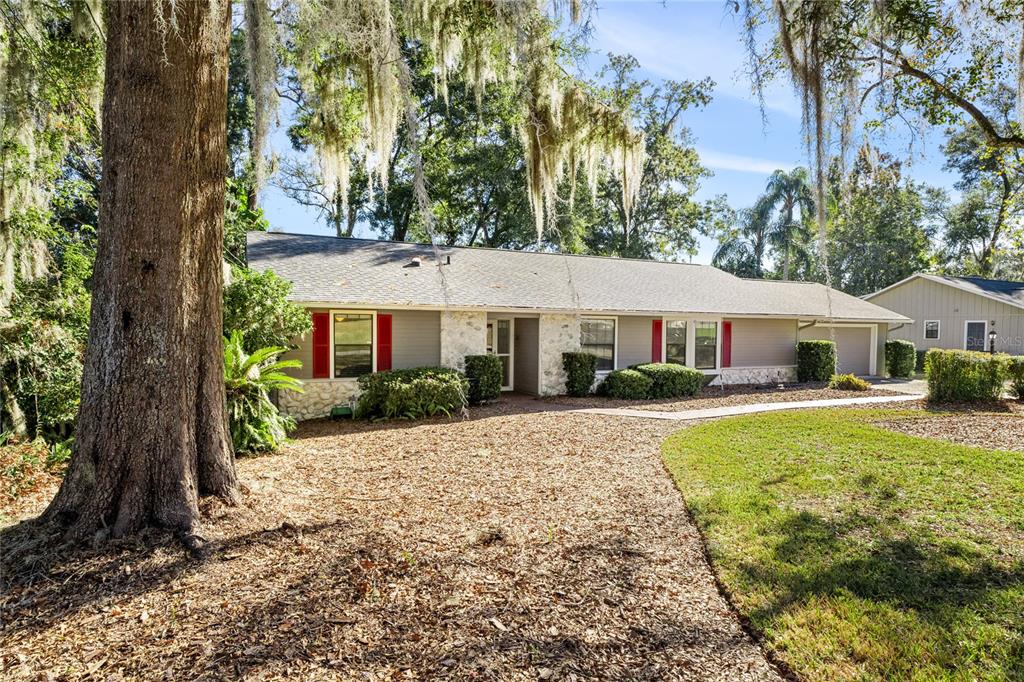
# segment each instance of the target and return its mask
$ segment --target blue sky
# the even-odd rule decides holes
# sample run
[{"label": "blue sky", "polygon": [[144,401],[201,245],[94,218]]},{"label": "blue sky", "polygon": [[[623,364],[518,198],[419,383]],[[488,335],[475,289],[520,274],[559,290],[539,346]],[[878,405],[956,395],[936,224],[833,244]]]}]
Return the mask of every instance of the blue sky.
[{"label": "blue sky", "polygon": [[[715,82],[712,103],[702,110],[689,111],[682,122],[690,128],[703,164],[715,174],[704,181],[697,198],[708,198],[724,193],[734,208],[748,207],[763,189],[768,175],[775,169],[806,165],[806,153],[801,129],[799,103],[787,82],[774,83],[766,94],[767,127],[763,125],[760,107],[743,74],[744,56],[739,19],[726,9],[723,0],[693,1],[677,0],[666,2],[629,1],[601,2],[592,20],[594,65],[602,63],[605,53],[632,54],[641,63],[642,75],[652,80],[671,79],[699,80],[710,76]],[[926,134],[916,148],[909,148],[910,131],[893,128],[879,144],[913,163],[909,171],[916,180],[949,188],[954,178],[941,170],[940,138],[935,132]],[[330,234],[330,230],[311,212],[287,198],[277,189],[269,186],[262,199],[271,226],[285,231]],[[693,262],[709,263],[714,243],[703,239]],[[288,142],[279,131],[273,138],[274,147],[283,152]]]}]

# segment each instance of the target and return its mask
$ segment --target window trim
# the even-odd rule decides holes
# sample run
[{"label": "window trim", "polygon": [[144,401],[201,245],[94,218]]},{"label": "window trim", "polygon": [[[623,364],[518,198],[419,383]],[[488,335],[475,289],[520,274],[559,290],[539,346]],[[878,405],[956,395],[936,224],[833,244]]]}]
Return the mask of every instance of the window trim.
[{"label": "window trim", "polygon": [[[922,338],[926,341],[937,341],[941,340],[941,320],[924,320],[923,325],[923,334]],[[936,324],[936,336],[933,338],[927,337],[928,325],[933,322]]]},{"label": "window trim", "polygon": [[335,358],[336,352],[335,345],[335,315],[340,314],[371,315],[371,364],[372,368],[371,373],[377,373],[377,310],[343,309],[330,309],[330,377],[326,380],[339,381],[354,381],[355,377],[335,377]]},{"label": "window trim", "polygon": [[722,328],[723,318],[705,315],[688,316],[682,315],[662,316],[664,331],[662,341],[662,357],[667,359],[667,324],[671,321],[683,321],[687,323],[686,349],[686,367],[695,368],[696,330],[696,323],[703,322],[713,322],[717,324],[716,340],[715,369],[697,369],[707,375],[719,375],[723,369],[721,365],[722,347]]},{"label": "window trim", "polygon": [[[722,319],[694,319],[693,322],[693,362],[692,367],[706,373],[717,373],[721,371],[722,332]],[[716,342],[715,347],[715,360],[714,367],[710,368],[696,368],[696,329],[698,323],[715,323],[716,334],[715,338]]]},{"label": "window trim", "polygon": [[[612,370],[597,370],[596,376],[604,376],[618,368],[619,332],[619,316],[605,315],[586,315],[581,317],[581,320],[609,320],[613,322],[613,343],[612,366]],[[587,352],[583,350],[584,345],[582,342],[582,323],[580,329],[579,345],[581,352]]]},{"label": "window trim", "polygon": [[684,343],[685,347],[684,362],[684,366],[691,367],[690,361],[691,345],[690,338],[693,321],[687,318],[679,317],[662,317],[663,336],[662,341],[662,354],[663,362],[668,363],[667,347],[668,345],[668,327],[671,322],[683,322],[686,326]]}]

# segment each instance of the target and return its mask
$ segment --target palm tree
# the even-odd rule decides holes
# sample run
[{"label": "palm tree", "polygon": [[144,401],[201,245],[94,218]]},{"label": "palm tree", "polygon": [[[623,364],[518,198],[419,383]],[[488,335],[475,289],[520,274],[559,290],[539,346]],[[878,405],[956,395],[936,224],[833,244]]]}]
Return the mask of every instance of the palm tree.
[{"label": "palm tree", "polygon": [[713,256],[713,265],[738,276],[745,277],[762,278],[764,274],[763,261],[769,242],[770,227],[769,220],[771,213],[770,207],[760,199],[755,206],[740,212],[740,225],[719,237],[719,243]]},{"label": "palm tree", "polygon": [[764,204],[769,213],[779,210],[779,218],[771,225],[768,235],[769,242],[773,250],[783,255],[783,279],[788,280],[790,276],[792,258],[798,245],[806,242],[806,234],[810,229],[808,222],[815,212],[812,187],[807,170],[800,166],[790,171],[777,170],[769,177],[765,193],[758,202]]}]

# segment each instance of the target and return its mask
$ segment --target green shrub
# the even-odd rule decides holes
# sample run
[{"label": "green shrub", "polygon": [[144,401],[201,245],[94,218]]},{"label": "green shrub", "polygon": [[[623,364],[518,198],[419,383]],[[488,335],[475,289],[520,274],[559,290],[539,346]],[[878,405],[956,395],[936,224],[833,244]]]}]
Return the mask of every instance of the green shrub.
[{"label": "green shrub", "polygon": [[797,373],[799,382],[829,381],[836,370],[836,361],[837,357],[835,343],[827,340],[805,340],[797,342]]},{"label": "green shrub", "polygon": [[1020,400],[1024,400],[1024,356],[1016,356],[1009,359],[1007,366],[1009,377],[1011,384],[1011,393]]},{"label": "green shrub", "polygon": [[226,397],[231,437],[237,454],[276,450],[296,426],[293,419],[280,413],[269,397],[271,390],[301,392],[301,381],[283,373],[281,369],[302,367],[299,360],[276,361],[277,356],[288,349],[281,347],[267,347],[258,349],[250,354],[246,352],[244,337],[240,331],[234,331],[224,344]]},{"label": "green shrub", "polygon": [[704,384],[704,374],[696,369],[672,363],[649,363],[637,365],[631,368],[650,378],[653,382],[650,391],[650,398],[673,398],[698,395]]},{"label": "green shrub", "polygon": [[857,377],[853,374],[836,374],[830,379],[829,388],[837,390],[852,391],[866,391],[870,388],[870,384],[866,381]]},{"label": "green shrub", "polygon": [[889,376],[907,378],[911,377],[915,370],[917,354],[914,344],[910,341],[895,339],[890,339],[885,342],[885,357],[886,371]]},{"label": "green shrub", "polygon": [[926,369],[925,359],[926,360],[927,349],[921,349],[916,351],[916,356],[915,371],[919,373],[924,373]]},{"label": "green shrub", "polygon": [[636,370],[630,369],[614,370],[607,375],[602,383],[602,394],[619,399],[646,399],[651,397],[651,390],[654,382],[650,377]]},{"label": "green shrub", "polygon": [[469,388],[467,396],[469,404],[476,405],[495,400],[500,397],[503,377],[503,372],[501,360],[497,355],[489,354],[471,355],[465,357],[465,374],[468,381]]},{"label": "green shrub", "polygon": [[926,362],[929,400],[937,402],[965,402],[998,400],[1001,396],[1003,386],[1008,375],[1008,357],[1001,354],[996,355],[973,351],[938,349],[930,349],[927,353]]},{"label": "green shrub", "polygon": [[566,375],[566,391],[568,395],[578,397],[585,396],[590,393],[595,380],[597,357],[589,353],[579,352],[564,352],[562,356],[562,362]]},{"label": "green shrub", "polygon": [[223,334],[229,336],[236,331],[242,332],[244,349],[248,351],[266,347],[288,347],[294,338],[309,331],[312,327],[311,316],[307,309],[287,300],[293,288],[292,283],[278,276],[270,270],[259,272],[243,268],[232,268],[231,283],[224,288],[223,317]]},{"label": "green shrub", "polygon": [[357,378],[361,392],[356,411],[356,417],[375,419],[414,419],[441,414],[450,416],[466,406],[469,384],[465,376],[454,369],[438,367],[393,370],[366,375]]}]

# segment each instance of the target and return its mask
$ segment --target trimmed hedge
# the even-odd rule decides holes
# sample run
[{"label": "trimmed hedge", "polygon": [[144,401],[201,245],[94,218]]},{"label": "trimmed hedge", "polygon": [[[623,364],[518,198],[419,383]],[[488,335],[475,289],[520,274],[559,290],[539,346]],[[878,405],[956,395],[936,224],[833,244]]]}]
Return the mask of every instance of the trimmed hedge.
[{"label": "trimmed hedge", "polygon": [[649,377],[653,381],[648,398],[671,398],[693,396],[699,393],[704,383],[704,374],[696,369],[672,363],[649,363],[636,365],[631,368]]},{"label": "trimmed hedge", "polygon": [[889,376],[907,378],[911,377],[914,373],[917,359],[916,346],[910,341],[895,339],[885,341],[885,357],[886,371]]},{"label": "trimmed hedge", "polygon": [[926,370],[926,366],[925,364],[927,349],[921,349],[916,351],[916,358],[915,371],[919,373],[924,373]]},{"label": "trimmed hedge", "polygon": [[799,382],[828,382],[836,371],[837,356],[835,343],[827,340],[804,340],[797,343],[797,374]]},{"label": "trimmed hedge", "polygon": [[1007,364],[1007,369],[1011,385],[1011,394],[1020,400],[1024,400],[1024,356],[1016,356],[1010,358]]},{"label": "trimmed hedge", "polygon": [[866,381],[857,377],[853,374],[837,374],[830,379],[829,388],[836,390],[853,391],[866,391],[870,388],[870,384]]},{"label": "trimmed hedge", "polygon": [[935,402],[965,402],[998,400],[1001,396],[1003,386],[1008,375],[1008,359],[1006,355],[961,350],[931,349],[927,353],[926,360],[928,387],[928,399]]},{"label": "trimmed hedge", "polygon": [[503,376],[501,359],[496,355],[488,354],[465,356],[465,374],[468,381],[469,388],[467,396],[469,404],[476,405],[496,400],[500,397]]},{"label": "trimmed hedge", "polygon": [[636,370],[630,369],[613,370],[607,375],[602,383],[601,393],[610,397],[621,399],[645,399],[649,397],[654,382],[650,377]]},{"label": "trimmed hedge", "polygon": [[441,414],[450,416],[465,407],[469,386],[466,376],[454,369],[437,367],[420,368],[386,371],[362,376],[357,379],[361,392],[356,411],[356,417],[374,419],[414,419]]},{"label": "trimmed hedge", "polygon": [[593,354],[582,352],[563,352],[562,357],[562,362],[566,375],[566,391],[568,395],[576,397],[587,396],[590,392],[595,380],[597,357]]}]

